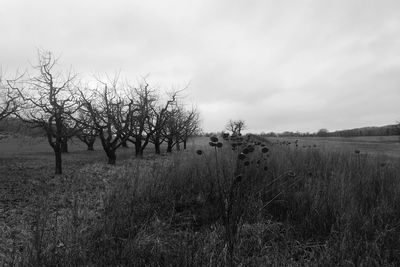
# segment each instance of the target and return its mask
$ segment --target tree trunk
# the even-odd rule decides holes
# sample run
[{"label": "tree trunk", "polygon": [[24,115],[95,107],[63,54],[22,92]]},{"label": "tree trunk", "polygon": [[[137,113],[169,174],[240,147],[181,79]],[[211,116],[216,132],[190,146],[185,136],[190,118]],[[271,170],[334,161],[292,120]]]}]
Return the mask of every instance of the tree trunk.
[{"label": "tree trunk", "polygon": [[185,138],[183,142],[183,149],[186,150],[187,148],[187,139]]},{"label": "tree trunk", "polygon": [[55,174],[62,174],[62,160],[61,149],[60,144],[55,144],[54,150],[55,156]]},{"label": "tree trunk", "polygon": [[167,144],[167,152],[170,153],[172,152],[172,147],[173,143],[172,139],[168,139]]},{"label": "tree trunk", "polygon": [[142,143],[142,139],[140,138],[136,138],[135,147],[135,156],[137,157],[141,157],[143,156]]},{"label": "tree trunk", "polygon": [[62,138],[61,139],[61,152],[64,153],[68,153],[68,138],[64,137]]},{"label": "tree trunk", "polygon": [[87,143],[87,150],[90,151],[94,151],[94,142],[91,142]]},{"label": "tree trunk", "polygon": [[160,143],[157,139],[154,143],[155,149],[155,153],[157,154],[161,154],[160,145]]},{"label": "tree trunk", "polygon": [[109,150],[106,152],[108,159],[108,164],[113,165],[117,164],[116,163],[116,155],[115,150]]},{"label": "tree trunk", "polygon": [[128,145],[126,140],[124,141],[122,141],[122,145],[120,145],[124,148],[128,148]]}]

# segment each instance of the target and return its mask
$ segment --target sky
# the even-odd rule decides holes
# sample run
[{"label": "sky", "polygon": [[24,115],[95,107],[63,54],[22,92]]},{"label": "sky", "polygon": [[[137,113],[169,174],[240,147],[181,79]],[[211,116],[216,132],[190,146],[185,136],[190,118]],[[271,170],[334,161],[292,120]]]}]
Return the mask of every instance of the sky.
[{"label": "sky", "polygon": [[396,0],[288,0],[274,1],[203,0],[191,1],[115,0],[111,1],[93,0],[0,0],[0,66],[7,75],[19,69],[24,70],[34,64],[37,57],[37,49],[45,49],[60,57],[58,62],[67,70],[71,67],[85,79],[94,75],[119,72],[128,79],[134,81],[146,75],[150,83],[164,90],[176,89],[188,86],[185,92],[185,101],[196,105],[202,117],[202,127],[205,132],[221,131],[229,119],[243,119],[249,132],[292,131],[313,132],[326,127],[329,131],[367,126],[378,126],[396,123],[400,118],[400,1]]}]

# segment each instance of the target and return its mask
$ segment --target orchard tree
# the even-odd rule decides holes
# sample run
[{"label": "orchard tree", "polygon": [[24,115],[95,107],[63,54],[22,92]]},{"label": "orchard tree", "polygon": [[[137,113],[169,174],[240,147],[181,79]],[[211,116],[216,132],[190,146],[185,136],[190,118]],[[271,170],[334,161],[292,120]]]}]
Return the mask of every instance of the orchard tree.
[{"label": "orchard tree", "polygon": [[103,148],[108,158],[108,163],[114,165],[116,162],[116,150],[131,136],[133,129],[133,123],[132,116],[134,113],[134,103],[122,94],[122,86],[118,81],[118,76],[116,75],[113,79],[109,79],[105,82],[98,80],[99,85],[96,89],[80,90],[80,102],[82,105],[81,112],[90,118],[90,125],[83,120],[79,122],[84,125],[89,129],[95,130],[98,134]]},{"label": "orchard tree", "polygon": [[0,121],[4,119],[12,114],[17,112],[18,108],[17,101],[17,94],[11,90],[11,89],[6,82],[5,84],[2,78],[2,74],[0,71]]},{"label": "orchard tree", "polygon": [[183,149],[187,149],[187,142],[188,138],[196,134],[200,131],[200,122],[199,113],[195,107],[191,107],[193,108],[190,110],[185,110],[182,115],[183,117],[182,123],[183,125],[182,129],[180,133],[180,139],[182,143],[183,141]]},{"label": "orchard tree", "polygon": [[77,138],[87,145],[87,150],[90,151],[94,151],[94,145],[96,138],[98,135],[98,131],[96,128],[90,115],[90,113],[84,112],[83,113],[80,109],[77,118],[77,129],[75,134]]},{"label": "orchard tree", "polygon": [[77,111],[77,106],[72,96],[71,91],[73,89],[75,76],[70,73],[63,75],[55,70],[57,62],[52,53],[47,51],[38,51],[38,64],[34,68],[35,73],[33,76],[25,75],[13,80],[7,81],[10,88],[14,89],[17,93],[20,103],[21,109],[16,115],[23,121],[29,124],[33,127],[41,127],[45,131],[48,142],[53,149],[55,156],[55,174],[62,174],[62,143],[65,132],[65,128],[69,119]]},{"label": "orchard tree", "polygon": [[199,116],[197,111],[194,107],[189,111],[185,110],[182,105],[176,104],[167,114],[168,116],[166,124],[164,128],[164,137],[167,143],[167,152],[172,152],[172,148],[175,146],[178,151],[180,150],[180,144],[183,143],[186,149],[186,143],[188,138],[194,134],[199,128]]},{"label": "orchard tree", "polygon": [[163,136],[167,143],[167,152],[170,153],[172,152],[172,148],[179,142],[179,133],[181,130],[182,125],[181,122],[181,111],[178,107],[174,107],[166,113],[167,117],[167,120],[165,125],[163,128]]},{"label": "orchard tree", "polygon": [[144,150],[148,144],[153,133],[150,129],[150,121],[153,116],[155,116],[154,111],[156,103],[157,97],[155,90],[150,88],[148,83],[144,80],[138,87],[131,87],[128,96],[129,101],[133,103],[133,107],[131,117],[132,130],[127,137],[127,140],[133,143],[135,147],[135,157],[142,157]]},{"label": "orchard tree", "polygon": [[165,128],[168,121],[169,111],[170,107],[175,105],[178,95],[180,91],[175,91],[169,94],[169,100],[167,100],[164,106],[160,105],[153,107],[153,111],[151,116],[148,122],[149,123],[148,127],[146,131],[146,135],[150,137],[149,142],[153,143],[155,148],[155,154],[161,154],[161,148],[160,150],[161,145],[165,140],[163,133]]}]

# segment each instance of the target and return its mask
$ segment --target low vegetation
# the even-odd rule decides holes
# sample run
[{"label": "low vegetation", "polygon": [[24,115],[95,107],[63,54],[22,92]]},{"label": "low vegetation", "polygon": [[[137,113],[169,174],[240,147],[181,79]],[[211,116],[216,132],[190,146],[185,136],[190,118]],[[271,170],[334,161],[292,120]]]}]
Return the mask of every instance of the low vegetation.
[{"label": "low vegetation", "polygon": [[[7,165],[8,159],[4,159],[1,165],[9,177],[24,193],[17,198],[11,187],[1,188],[3,216],[0,249],[1,265],[44,266],[272,266],[397,266],[400,262],[400,185],[399,181],[400,165],[390,157],[371,156],[363,153],[331,151],[311,146],[277,145],[256,137],[219,137],[196,138],[187,150],[167,156],[147,156],[137,159],[126,158],[115,166],[98,163],[83,151],[80,159],[67,161],[64,175],[51,175],[51,165],[37,166],[34,161],[44,163],[37,157]],[[51,154],[41,155],[50,159]]]}]

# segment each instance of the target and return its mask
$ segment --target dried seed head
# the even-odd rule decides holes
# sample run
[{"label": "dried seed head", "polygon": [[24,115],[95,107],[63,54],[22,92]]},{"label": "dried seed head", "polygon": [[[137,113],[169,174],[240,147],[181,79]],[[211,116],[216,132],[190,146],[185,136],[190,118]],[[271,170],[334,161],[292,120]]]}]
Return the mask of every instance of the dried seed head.
[{"label": "dried seed head", "polygon": [[244,154],[248,154],[250,152],[248,148],[244,148],[242,152]]},{"label": "dried seed head", "polygon": [[264,171],[268,171],[268,167],[266,165],[264,168]]},{"label": "dried seed head", "polygon": [[198,150],[195,152],[199,155],[202,155],[203,153],[203,151],[202,150]]},{"label": "dried seed head", "polygon": [[250,162],[249,161],[245,161],[244,164],[244,166],[249,166],[250,164]]},{"label": "dried seed head", "polygon": [[213,147],[217,144],[215,143],[210,141],[209,144],[209,145]]},{"label": "dried seed head", "polygon": [[225,139],[227,139],[229,137],[229,133],[223,133],[222,137]]},{"label": "dried seed head", "polygon": [[210,136],[210,140],[213,142],[218,142],[218,138],[216,136],[212,136],[211,138]]},{"label": "dried seed head", "polygon": [[266,153],[270,150],[266,147],[263,147],[261,151],[263,152],[261,153]]},{"label": "dried seed head", "polygon": [[222,148],[223,144],[220,142],[219,142],[215,145],[219,148]]},{"label": "dried seed head", "polygon": [[356,155],[357,154],[360,154],[360,150],[356,149],[358,150],[355,150]]},{"label": "dried seed head", "polygon": [[242,160],[246,159],[246,155],[242,153],[241,152],[238,156],[239,161],[240,160]]},{"label": "dried seed head", "polygon": [[240,175],[236,176],[234,181],[237,182],[241,182],[242,178],[242,177],[243,176]]},{"label": "dried seed head", "polygon": [[250,153],[254,152],[255,149],[254,146],[249,146],[248,149]]}]

